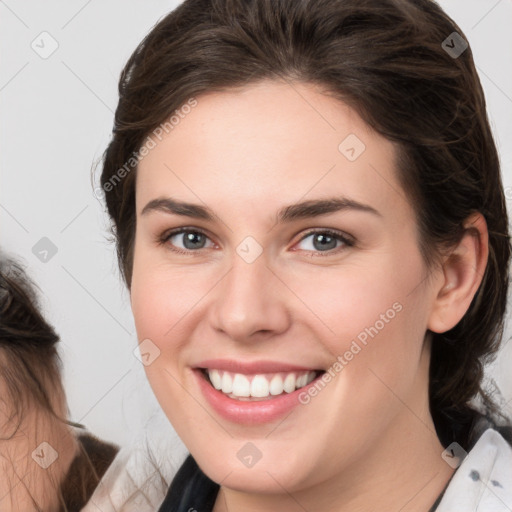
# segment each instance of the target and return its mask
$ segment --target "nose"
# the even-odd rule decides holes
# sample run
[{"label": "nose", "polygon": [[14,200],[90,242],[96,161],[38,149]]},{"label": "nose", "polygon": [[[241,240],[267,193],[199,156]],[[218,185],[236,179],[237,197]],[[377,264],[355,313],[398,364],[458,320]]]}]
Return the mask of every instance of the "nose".
[{"label": "nose", "polygon": [[249,264],[235,254],[232,267],[216,288],[216,294],[211,304],[210,317],[211,324],[214,329],[225,334],[233,340],[241,342],[249,342],[285,332],[290,326],[290,313],[286,306],[286,295],[282,284],[268,267],[262,255],[255,261]]}]

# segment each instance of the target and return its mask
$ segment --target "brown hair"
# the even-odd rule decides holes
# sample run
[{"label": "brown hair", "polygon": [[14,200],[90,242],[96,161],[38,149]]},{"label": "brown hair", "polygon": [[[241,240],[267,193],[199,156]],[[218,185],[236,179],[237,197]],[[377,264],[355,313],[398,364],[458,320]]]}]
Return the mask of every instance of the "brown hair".
[{"label": "brown hair", "polygon": [[[495,353],[501,341],[508,283],[509,242],[507,216],[498,155],[487,117],[485,99],[469,46],[459,57],[446,52],[445,39],[453,46],[453,31],[464,39],[464,34],[433,0],[187,0],[158,23],[136,49],[122,71],[112,139],[104,155],[101,182],[116,241],[120,270],[129,289],[131,284],[135,227],[135,184],[137,159],[132,159],[151,132],[191,97],[271,79],[315,83],[356,110],[366,123],[397,146],[399,180],[415,208],[421,235],[420,248],[429,267],[439,261],[442,249],[454,245],[463,234],[463,221],[476,210],[484,215],[488,225],[490,255],[482,283],[465,317],[451,331],[433,335],[430,380],[431,410],[443,443],[456,439],[464,445],[475,413],[467,403],[480,392],[489,408],[494,408],[482,388],[483,364]],[[124,168],[122,183],[111,181]]]},{"label": "brown hair", "polygon": [[9,404],[8,424],[14,424],[13,433],[17,430],[25,411],[36,404],[46,413],[58,419],[63,420],[55,413],[55,409],[62,408],[64,396],[61,380],[61,363],[56,347],[59,337],[42,315],[34,286],[19,263],[0,255],[0,353],[2,372],[2,378],[7,394],[2,397],[2,401]]},{"label": "brown hair", "polygon": [[[6,454],[14,451],[7,446],[11,440],[16,443],[16,436],[21,428],[22,437],[32,442],[35,438],[34,433],[46,425],[50,430],[62,425],[83,427],[66,419],[66,399],[61,379],[61,362],[57,349],[59,337],[52,326],[46,321],[42,313],[35,286],[20,263],[0,252],[0,386],[2,392],[0,396],[0,446]],[[64,478],[59,482],[54,482],[54,489],[47,485],[44,490],[47,496],[54,496],[59,505],[59,512],[80,509],[87,501],[118,450],[114,445],[103,443],[90,434],[79,434],[78,450]],[[67,433],[71,438],[73,431],[60,429],[57,434],[64,447],[70,444],[64,437]],[[23,475],[23,485],[29,480],[33,473],[27,470]],[[31,499],[40,510],[32,494]],[[31,463],[29,453],[26,459]],[[0,496],[0,501],[7,497]],[[55,446],[59,451],[61,447]]]}]

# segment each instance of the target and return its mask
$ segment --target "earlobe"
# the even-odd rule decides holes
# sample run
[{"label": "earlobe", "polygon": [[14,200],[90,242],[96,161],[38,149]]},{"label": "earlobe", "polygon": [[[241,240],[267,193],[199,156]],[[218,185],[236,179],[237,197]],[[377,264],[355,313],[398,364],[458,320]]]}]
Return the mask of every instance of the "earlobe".
[{"label": "earlobe", "polygon": [[434,332],[441,333],[450,330],[461,320],[468,309],[483,279],[488,259],[488,234],[486,221],[481,213],[473,213],[464,223],[465,231],[461,240],[446,256],[442,265],[443,277],[435,297],[428,324],[428,329]]}]

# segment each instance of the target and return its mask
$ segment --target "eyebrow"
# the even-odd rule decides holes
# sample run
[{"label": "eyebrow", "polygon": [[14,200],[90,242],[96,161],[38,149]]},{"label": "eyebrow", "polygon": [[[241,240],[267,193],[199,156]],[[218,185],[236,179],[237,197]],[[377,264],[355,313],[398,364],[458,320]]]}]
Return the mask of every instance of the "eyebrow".
[{"label": "eyebrow", "polygon": [[[283,223],[306,218],[310,218],[346,210],[353,210],[372,214],[381,217],[383,216],[377,210],[370,206],[357,201],[342,197],[331,198],[305,201],[284,207],[279,210],[277,216],[277,223]],[[216,216],[212,210],[205,206],[183,202],[168,197],[151,200],[142,210],[140,215],[146,215],[151,212],[156,211],[205,220],[213,222]]]}]

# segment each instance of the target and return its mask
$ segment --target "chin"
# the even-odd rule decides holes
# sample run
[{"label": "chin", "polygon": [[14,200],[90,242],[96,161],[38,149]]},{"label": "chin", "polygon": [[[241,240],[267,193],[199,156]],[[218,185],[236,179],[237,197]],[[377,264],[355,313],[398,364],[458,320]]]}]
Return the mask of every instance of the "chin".
[{"label": "chin", "polygon": [[212,459],[207,456],[195,459],[205,474],[213,481],[233,490],[249,493],[266,494],[282,493],[284,487],[288,491],[296,490],[301,488],[301,483],[308,479],[307,475],[296,470],[304,465],[283,454],[278,454],[274,452],[272,457],[265,461],[263,457],[251,467],[246,467],[237,459],[230,463],[226,463],[226,459],[221,456]]}]

